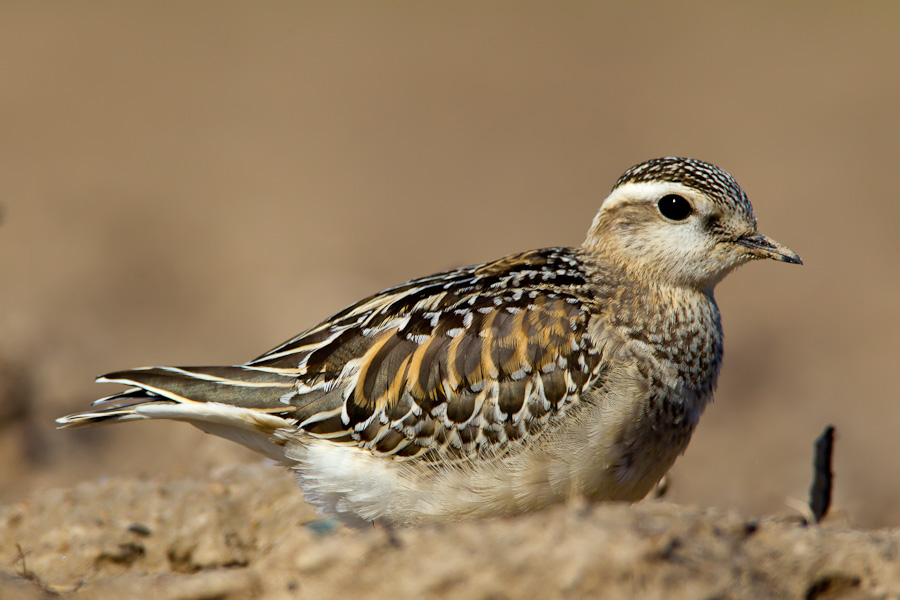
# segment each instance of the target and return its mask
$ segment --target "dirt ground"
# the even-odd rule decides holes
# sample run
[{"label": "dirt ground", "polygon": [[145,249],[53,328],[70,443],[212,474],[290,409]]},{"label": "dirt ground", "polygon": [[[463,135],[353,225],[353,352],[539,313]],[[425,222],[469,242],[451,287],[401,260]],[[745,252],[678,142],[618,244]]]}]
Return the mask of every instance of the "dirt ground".
[{"label": "dirt ground", "polygon": [[73,599],[115,600],[133,597],[172,600],[223,598],[314,598],[322,600],[352,598],[598,599],[633,598],[853,598],[896,597],[900,592],[900,532],[853,530],[835,520],[823,527],[803,527],[796,518],[747,518],[732,512],[648,500],[636,506],[613,504],[558,507],[520,517],[387,531],[335,529],[332,522],[319,519],[301,500],[291,479],[275,467],[243,466],[220,469],[205,480],[137,480],[129,478],[80,484],[72,489],[44,493],[33,501],[0,509],[0,539],[23,539],[19,546],[0,547],[0,560],[16,568],[15,577],[0,571],[0,598],[51,598],[57,593]]},{"label": "dirt ground", "polygon": [[[539,589],[548,597],[717,597],[900,596],[896,559],[900,537],[900,415],[896,374],[900,348],[900,204],[894,180],[900,157],[900,4],[555,3],[147,3],[0,3],[0,477],[0,597],[43,597],[47,588],[83,597],[211,598],[216,597],[336,597],[344,585],[369,595],[517,598]],[[228,364],[246,361],[364,295],[417,276],[530,248],[579,243],[616,176],[634,163],[662,154],[706,158],[731,172],[751,196],[762,231],[799,252],[805,265],[752,264],[732,275],[716,289],[728,341],[719,389],[684,457],[674,465],[667,500],[629,507],[565,507],[524,518],[398,532],[336,530],[316,519],[288,478],[240,447],[177,424],[153,423],[57,432],[52,420],[115,390],[91,383],[102,372],[148,364]],[[813,440],[828,422],[836,425],[835,514],[821,527],[799,527],[794,517],[809,488]]]}]

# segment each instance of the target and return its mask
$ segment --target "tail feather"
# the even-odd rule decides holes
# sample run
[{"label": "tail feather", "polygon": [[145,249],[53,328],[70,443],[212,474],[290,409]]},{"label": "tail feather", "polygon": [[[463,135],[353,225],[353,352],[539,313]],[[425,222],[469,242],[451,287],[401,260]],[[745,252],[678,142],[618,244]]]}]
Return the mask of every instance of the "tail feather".
[{"label": "tail feather", "polygon": [[91,403],[92,406],[96,406],[113,402],[125,401],[132,398],[147,398],[148,396],[147,392],[139,388],[132,388],[123,392],[100,398]]},{"label": "tail feather", "polygon": [[61,428],[78,428],[101,424],[147,419],[167,419],[188,422],[208,433],[233,440],[279,461],[284,461],[283,443],[273,435],[276,430],[292,426],[297,420],[293,415],[298,408],[282,401],[290,396],[296,384],[297,371],[246,366],[221,367],[147,367],[111,373],[98,378],[97,382],[112,382],[131,386],[129,390],[95,401],[97,408],[56,419]]},{"label": "tail feather", "polygon": [[148,393],[178,402],[218,402],[251,409],[283,408],[280,398],[291,391],[295,384],[295,374],[258,369],[243,366],[213,367],[146,367],[111,373],[100,377],[96,381],[101,383],[112,382],[136,387]]},{"label": "tail feather", "polygon": [[[113,405],[90,411],[86,411],[69,415],[56,419],[61,428],[80,428],[100,424],[154,418],[138,413],[135,408],[153,402],[172,403],[157,397],[148,397],[133,402]],[[108,402],[118,399],[115,395],[100,400]],[[123,394],[123,398],[130,397]]]},{"label": "tail feather", "polygon": [[282,402],[283,397],[290,394],[295,385],[296,373],[280,370],[263,369],[243,366],[211,367],[145,367],[111,373],[97,378],[97,382],[119,383],[133,387],[123,392],[94,401],[95,409],[58,418],[57,423],[63,428],[78,428],[104,423],[153,418],[165,418],[195,422],[209,420],[211,414],[218,414],[208,408],[204,409],[199,405],[218,404],[250,412],[275,416],[286,416],[296,408]]}]

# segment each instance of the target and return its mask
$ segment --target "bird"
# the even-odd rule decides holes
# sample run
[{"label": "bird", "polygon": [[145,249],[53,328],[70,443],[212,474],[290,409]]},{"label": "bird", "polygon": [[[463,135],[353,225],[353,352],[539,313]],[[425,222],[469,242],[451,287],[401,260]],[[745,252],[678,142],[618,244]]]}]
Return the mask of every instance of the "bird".
[{"label": "bird", "polygon": [[803,264],[797,253],[759,232],[750,199],[730,174],[709,163],[692,158],[665,157],[642,162],[622,173],[601,205],[582,245],[532,250],[411,280],[363,299],[253,360],[241,365],[200,367],[143,367],[105,374],[95,381],[129,385],[126,391],[95,401],[93,409],[56,419],[62,429],[156,418],[183,421],[261,453],[294,470],[305,500],[322,512],[352,526],[380,522],[390,527],[518,514],[569,501],[638,501],[648,494],[685,450],[705,407],[711,402],[723,359],[723,332],[713,288],[733,269],[756,258]]}]

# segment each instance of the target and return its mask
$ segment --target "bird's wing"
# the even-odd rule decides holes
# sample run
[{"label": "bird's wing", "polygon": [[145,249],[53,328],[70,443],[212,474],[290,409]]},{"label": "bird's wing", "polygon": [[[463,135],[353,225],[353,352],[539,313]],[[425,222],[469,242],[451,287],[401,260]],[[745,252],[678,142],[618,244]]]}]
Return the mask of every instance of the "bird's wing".
[{"label": "bird's wing", "polygon": [[420,457],[442,459],[492,454],[507,447],[509,442],[537,434],[578,400],[583,389],[600,374],[600,357],[587,335],[588,321],[598,301],[592,293],[581,263],[569,248],[529,251],[482,265],[415,280],[362,301],[311,330],[247,364],[256,367],[301,369],[295,396],[283,399],[297,408],[298,425],[310,435],[368,449],[375,454],[406,458]]},{"label": "bird's wing", "polygon": [[563,414],[602,372],[601,358],[587,335],[588,321],[600,301],[592,291],[574,249],[553,248],[517,254],[494,262],[414,280],[361,301],[245,365],[225,367],[153,367],[110,374],[98,379],[136,386],[130,391],[98,401],[106,406],[59,420],[63,426],[71,427],[136,418],[178,418],[184,411],[210,413],[233,407],[282,424],[289,423],[312,436],[364,448],[375,454],[403,458],[460,458],[498,453],[515,441],[539,434],[549,422]]}]

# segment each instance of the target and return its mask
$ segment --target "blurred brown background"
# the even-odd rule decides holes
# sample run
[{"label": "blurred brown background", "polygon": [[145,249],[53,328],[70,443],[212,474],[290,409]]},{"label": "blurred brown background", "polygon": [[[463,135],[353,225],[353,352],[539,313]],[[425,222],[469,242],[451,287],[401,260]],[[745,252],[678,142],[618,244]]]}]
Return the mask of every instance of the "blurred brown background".
[{"label": "blurred brown background", "polygon": [[248,451],[180,424],[148,423],[80,431],[55,431],[52,420],[116,389],[91,383],[99,373],[139,365],[236,363],[246,361],[364,295],[417,276],[530,248],[578,244],[617,175],[636,162],[659,155],[688,155],[712,161],[734,174],[753,200],[762,230],[800,253],[806,265],[751,264],[727,279],[717,290],[727,335],[725,366],[717,395],[686,454],[672,471],[672,500],[754,513],[788,512],[785,499],[807,497],[813,439],[828,422],[837,425],[836,502],[860,526],[900,525],[900,393],[895,382],[900,354],[900,206],[896,184],[900,138],[900,4],[753,3],[750,7],[712,3],[264,3],[167,3],[3,3],[0,7],[0,445],[0,502],[18,502],[29,491],[112,475],[190,476],[224,463],[259,460]]}]

